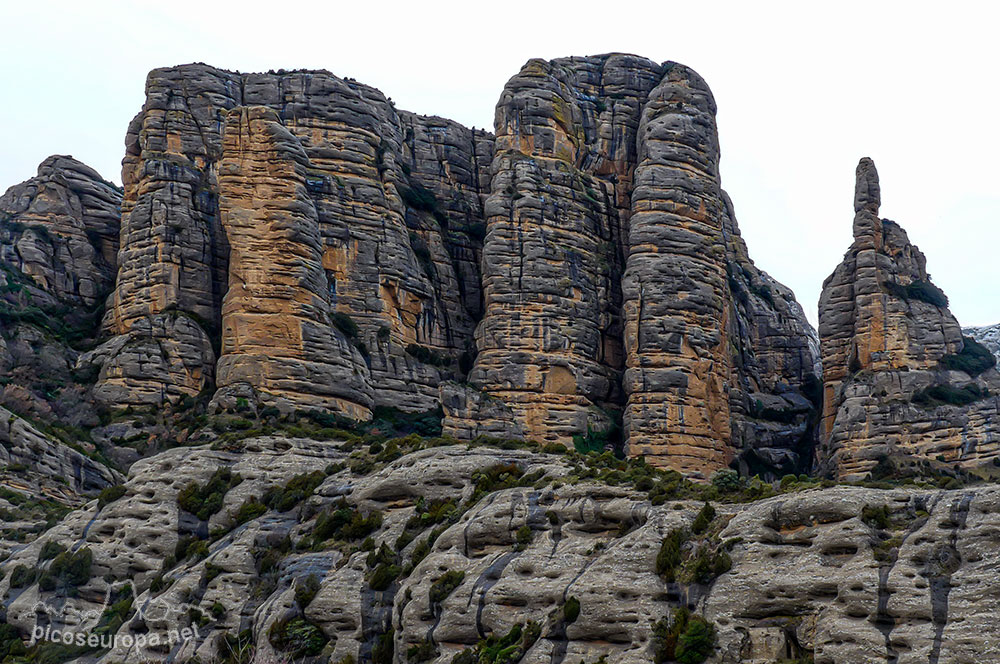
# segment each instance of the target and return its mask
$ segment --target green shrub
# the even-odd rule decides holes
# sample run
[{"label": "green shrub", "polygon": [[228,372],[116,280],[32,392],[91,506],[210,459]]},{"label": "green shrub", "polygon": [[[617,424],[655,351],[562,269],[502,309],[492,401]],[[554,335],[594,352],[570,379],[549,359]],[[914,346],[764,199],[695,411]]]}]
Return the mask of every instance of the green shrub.
[{"label": "green shrub", "polygon": [[409,343],[405,349],[406,353],[423,363],[438,367],[448,367],[452,365],[454,361],[451,357],[441,355],[435,351],[415,343]]},{"label": "green shrub", "polygon": [[570,624],[574,622],[578,619],[580,613],[581,607],[580,601],[576,598],[571,596],[567,600],[563,607],[563,616],[566,624]]},{"label": "green shrub", "polygon": [[[210,562],[206,562],[205,567],[204,565],[203,580],[206,585],[216,578],[226,570],[220,566]],[[207,547],[206,552],[207,554]]]},{"label": "green shrub", "polygon": [[731,569],[732,563],[730,556],[724,550],[716,551],[711,547],[702,544],[697,550],[687,569],[689,579],[695,582],[706,585],[712,582],[715,578]]},{"label": "green shrub", "polygon": [[22,588],[31,584],[35,581],[37,574],[37,570],[23,565],[17,565],[12,569],[10,580],[10,588]]},{"label": "green shrub", "polygon": [[740,478],[739,473],[730,469],[722,469],[714,473],[711,478],[712,485],[718,488],[721,493],[732,493],[738,491],[743,487]]},{"label": "green shrub", "polygon": [[616,450],[620,448],[622,440],[621,413],[613,412],[608,427],[603,430],[595,430],[588,426],[587,434],[573,436],[574,449],[581,454],[587,454],[593,452],[600,453],[608,449]]},{"label": "green shrub", "polygon": [[255,497],[251,496],[244,501],[235,513],[234,518],[236,525],[241,525],[259,517],[267,512],[267,506],[261,502]]},{"label": "green shrub", "polygon": [[125,495],[126,491],[126,487],[123,485],[115,485],[113,486],[107,487],[100,492],[98,499],[98,505],[99,509],[103,509],[106,505],[116,501]]},{"label": "green shrub", "polygon": [[178,495],[177,501],[182,510],[194,515],[203,522],[222,509],[224,498],[228,491],[240,483],[242,479],[238,474],[234,474],[227,468],[221,468],[215,471],[207,483],[203,486],[193,482],[186,486]]},{"label": "green shrub", "polygon": [[524,550],[531,542],[533,538],[533,530],[527,525],[521,525],[516,532],[515,537],[517,550]]},{"label": "green shrub", "polygon": [[43,545],[39,552],[38,559],[38,563],[53,559],[68,549],[65,546],[53,540],[47,540]]},{"label": "green shrub", "polygon": [[369,578],[368,584],[371,589],[377,591],[386,591],[398,577],[402,570],[398,566],[392,565],[379,565],[372,573]]},{"label": "green shrub", "polygon": [[692,616],[688,622],[684,631],[678,637],[675,653],[678,664],[700,664],[708,659],[714,649],[716,637],[714,627],[706,620],[699,616]]},{"label": "green shrub", "polygon": [[426,638],[419,643],[412,646],[407,649],[407,660],[410,662],[424,662],[434,660],[438,655],[438,651],[433,642]]},{"label": "green shrub", "polygon": [[179,538],[175,548],[173,560],[178,561],[182,561],[191,558],[196,560],[200,560],[208,557],[209,553],[209,543],[196,535],[186,535]]},{"label": "green shrub", "polygon": [[434,604],[439,604],[461,585],[465,577],[465,571],[459,571],[449,570],[435,581],[432,583],[429,593],[429,599]]},{"label": "green shrub", "polygon": [[269,508],[281,512],[289,511],[311,496],[315,490],[324,480],[326,476],[326,472],[317,470],[310,473],[306,473],[294,476],[283,487],[273,486],[268,489],[262,498],[262,502]]},{"label": "green shrub", "polygon": [[51,591],[61,587],[73,593],[76,588],[85,584],[90,580],[91,574],[93,557],[90,549],[85,547],[75,552],[65,551],[56,556],[47,569],[42,572],[39,578],[39,586],[42,590]]},{"label": "green shrub", "polygon": [[380,527],[382,522],[382,515],[377,511],[365,516],[355,509],[351,507],[342,499],[331,510],[321,513],[317,519],[312,535],[314,547],[332,538],[348,541],[362,540]]},{"label": "green shrub", "polygon": [[653,642],[654,664],[664,664],[670,662],[678,662],[682,664],[700,664],[708,659],[714,649],[715,641],[715,631],[713,626],[701,616],[692,616],[686,608],[675,609],[672,619],[663,618],[653,626]]},{"label": "green shrub", "polygon": [[421,211],[432,212],[438,209],[438,203],[434,193],[415,181],[411,181],[410,186],[402,186],[399,190],[401,197],[407,206]]},{"label": "green shrub", "polygon": [[975,377],[996,365],[996,357],[985,347],[972,338],[963,336],[963,349],[957,354],[944,355],[941,359],[941,364],[948,369],[965,372],[971,377]]},{"label": "green shrub", "polygon": [[711,503],[706,502],[696,517],[692,525],[692,532],[696,534],[701,534],[707,531],[712,522],[715,518],[716,512]]},{"label": "green shrub", "polygon": [[269,641],[278,650],[289,653],[292,658],[297,658],[318,655],[329,641],[321,629],[312,623],[301,617],[293,618],[279,620],[272,625],[268,632]]},{"label": "green shrub", "polygon": [[0,661],[15,661],[26,654],[27,650],[24,646],[19,634],[16,628],[4,622],[0,624]]},{"label": "green shrub", "polygon": [[387,632],[381,634],[376,637],[372,652],[372,664],[393,664],[394,656],[394,631],[391,627]]},{"label": "green shrub", "polygon": [[990,392],[974,384],[967,385],[960,388],[956,388],[946,384],[942,384],[923,389],[912,396],[912,402],[923,407],[933,407],[941,405],[965,406],[990,396]]},{"label": "green shrub", "polygon": [[883,285],[884,289],[891,294],[903,300],[910,300],[912,299],[922,301],[938,307],[947,307],[949,302],[947,296],[937,286],[927,281],[915,280],[905,286],[894,282],[885,282]]},{"label": "green shrub", "polygon": [[315,574],[311,574],[300,581],[295,585],[294,596],[297,604],[303,611],[313,601],[320,588],[320,583]]},{"label": "green shrub", "polygon": [[431,548],[430,544],[426,538],[417,543],[414,548],[411,555],[411,565],[415,566],[429,555]]},{"label": "green shrub", "polygon": [[240,632],[235,636],[229,633],[221,634],[216,640],[217,658],[217,664],[249,664],[254,654],[254,642],[252,630],[247,629]]},{"label": "green shrub", "polygon": [[891,513],[887,505],[873,506],[867,505],[863,507],[861,514],[862,521],[873,528],[882,529],[888,528],[891,522]]},{"label": "green shrub", "polygon": [[656,573],[668,583],[676,580],[676,571],[682,563],[682,547],[686,540],[684,531],[680,529],[675,529],[670,531],[662,543],[656,559]]},{"label": "green shrub", "polygon": [[428,437],[440,436],[442,432],[441,424],[444,413],[440,407],[422,412],[405,412],[395,408],[382,406],[377,406],[373,411],[373,418],[368,427],[386,436],[404,436],[415,433],[419,436]]},{"label": "green shrub", "polygon": [[473,473],[472,478],[475,488],[468,503],[473,504],[487,494],[504,489],[516,487],[524,475],[524,471],[514,463],[501,463]]},{"label": "green shrub", "polygon": [[492,635],[480,641],[474,649],[466,649],[454,656],[451,664],[515,664],[519,662],[541,635],[541,628],[537,623],[529,622],[525,625],[517,624],[504,636]]}]

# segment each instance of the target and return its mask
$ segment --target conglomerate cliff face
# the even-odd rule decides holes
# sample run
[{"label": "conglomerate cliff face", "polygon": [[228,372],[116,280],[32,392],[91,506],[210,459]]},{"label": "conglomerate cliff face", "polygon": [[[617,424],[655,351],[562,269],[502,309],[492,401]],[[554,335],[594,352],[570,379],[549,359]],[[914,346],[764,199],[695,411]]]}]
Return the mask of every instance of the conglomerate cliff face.
[{"label": "conglomerate cliff face", "polygon": [[991,352],[963,333],[947,306],[947,298],[929,279],[924,255],[909,241],[905,232],[897,223],[878,217],[881,190],[873,162],[865,157],[858,165],[855,199],[854,242],[842,262],[824,284],[820,302],[820,326],[824,387],[820,458],[827,467],[841,477],[863,477],[885,458],[900,455],[917,461],[939,459],[965,467],[981,466],[998,457],[1000,381]]},{"label": "conglomerate cliff face", "polygon": [[467,388],[443,388],[446,429],[454,435],[503,434],[567,443],[576,435],[612,429],[623,415],[629,453],[705,477],[730,463],[793,470],[809,465],[813,405],[804,395],[804,384],[818,382],[815,339],[791,293],[754,267],[739,236],[731,204],[720,187],[714,101],[705,82],[690,69],[674,63],[658,64],[631,55],[530,61],[506,86],[497,107],[492,190],[486,209],[488,233],[483,250],[485,314],[476,334],[478,356]]},{"label": "conglomerate cliff face", "polygon": [[[270,661],[310,654],[313,662],[405,662],[419,660],[441,664],[522,627],[510,660],[533,664],[582,661],[649,662],[663,656],[666,629],[682,606],[707,620],[716,635],[701,659],[667,661],[760,664],[808,659],[821,664],[912,661],[946,662],[991,661],[1000,656],[997,577],[1000,494],[994,486],[952,490],[839,487],[796,491],[757,502],[719,504],[703,535],[696,534],[700,501],[653,501],[635,487],[579,478],[578,459],[521,450],[450,446],[419,450],[366,471],[340,442],[265,437],[245,440],[239,449],[175,449],[135,464],[118,500],[90,503],[1,564],[6,623],[29,635],[37,627],[85,633],[101,625],[119,637],[112,648],[90,652],[101,661],[214,661],[239,651],[250,661]],[[42,552],[56,543],[90,553],[89,578],[75,580],[72,594],[44,582],[12,580],[14,569],[52,569]],[[216,511],[195,516],[181,494],[216,477],[232,478]],[[297,478],[314,477],[314,491],[270,509],[254,499]],[[679,537],[675,569],[662,564],[664,542]],[[701,569],[700,555],[722,556],[729,563]],[[167,643],[167,634],[191,628],[183,640]]]},{"label": "conglomerate cliff face", "polygon": [[[64,158],[49,159],[36,177],[4,198],[20,232],[9,261],[13,269],[39,278],[58,297],[96,307],[109,290],[101,343],[74,359],[76,369],[98,377],[90,393],[102,408],[159,407],[208,394],[217,409],[276,406],[284,412],[316,407],[362,421],[381,405],[416,412],[444,409],[446,432],[463,439],[487,433],[570,444],[577,435],[620,445],[623,423],[629,452],[705,477],[727,465],[780,473],[801,470],[811,457],[813,406],[806,397],[815,362],[811,331],[789,291],[752,266],[718,176],[718,144],[711,93],[699,76],[684,66],[620,54],[530,62],[508,84],[497,106],[496,136],[441,119],[399,111],[378,90],[317,70],[244,75],[197,64],[152,71],[147,81],[146,102],[127,130],[123,197],[83,166]],[[61,241],[62,261],[37,250],[37,220],[77,230]],[[69,200],[60,190],[85,192],[57,210],[48,200]]]},{"label": "conglomerate cliff face", "polygon": [[[616,56],[529,61],[507,84],[496,107],[496,143],[491,194],[486,203],[487,236],[484,245],[483,271],[484,318],[476,333],[478,356],[469,382],[510,408],[508,430],[541,440],[565,442],[591,428],[603,430],[611,426],[611,411],[622,407],[621,373],[623,366],[621,292],[624,246],[622,231],[628,219],[639,109],[661,73],[660,65],[634,56]],[[494,419],[486,415],[478,424],[489,432]]]},{"label": "conglomerate cliff face", "polygon": [[[123,247],[115,292],[110,299],[106,327],[113,337],[106,345],[97,395],[114,405],[154,404],[196,394],[214,385],[217,360],[230,353],[232,337],[222,334],[222,304],[233,278],[228,232],[220,218],[220,163],[239,160],[242,147],[223,141],[232,108],[257,105],[270,107],[306,159],[299,162],[306,189],[301,204],[314,207],[323,275],[303,287],[327,289],[310,295],[327,301],[358,350],[345,347],[344,357],[332,361],[356,364],[356,351],[365,356],[366,368],[353,391],[336,410],[356,417],[373,403],[423,411],[436,407],[439,380],[454,373],[460,355],[471,351],[471,334],[479,309],[478,253],[484,179],[493,147],[488,135],[435,119],[399,113],[379,91],[320,71],[238,75],[199,64],[153,71],[147,82],[147,102],[130,127],[123,173],[126,192],[122,220]],[[295,388],[296,394],[330,391],[320,375],[314,385]],[[261,262],[274,259],[281,247],[257,245]],[[267,189],[258,187],[247,203],[266,205]],[[259,392],[273,387],[272,377],[252,387]],[[299,406],[315,405],[313,398],[289,399]]]},{"label": "conglomerate cliff face", "polygon": [[330,290],[322,262],[322,248],[318,218],[306,186],[308,159],[299,142],[281,125],[274,110],[258,106],[233,109],[227,115],[219,179],[221,220],[229,243],[229,287],[224,298],[222,312],[222,355],[217,367],[218,400],[242,387],[259,389],[261,398],[286,398],[300,405],[310,404],[366,420],[370,418],[372,401],[368,369],[363,357],[344,333],[331,325]]},{"label": "conglomerate cliff face", "polygon": [[68,156],[51,156],[39,164],[37,176],[11,188],[0,197],[0,263],[32,278],[36,284],[61,301],[80,307],[92,308],[101,303],[113,284],[119,240],[119,222],[122,197],[120,190],[84,164]]}]

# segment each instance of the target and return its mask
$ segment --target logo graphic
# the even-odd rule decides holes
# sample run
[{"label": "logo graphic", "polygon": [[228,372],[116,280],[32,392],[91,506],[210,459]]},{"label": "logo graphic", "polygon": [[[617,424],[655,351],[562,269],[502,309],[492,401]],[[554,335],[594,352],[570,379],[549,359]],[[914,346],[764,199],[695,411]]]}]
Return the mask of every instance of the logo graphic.
[{"label": "logo graphic", "polygon": [[[200,638],[197,624],[182,628],[186,617],[194,607],[187,603],[173,600],[165,596],[143,598],[140,605],[135,586],[130,581],[114,590],[110,585],[100,608],[89,608],[81,609],[73,603],[60,598],[37,601],[33,607],[35,619],[31,642],[46,641],[104,649],[155,646],[166,643],[171,645],[194,638]],[[136,599],[125,625],[139,620],[148,627],[163,627],[163,633],[151,631],[133,635],[126,629],[119,629],[116,634],[111,634],[107,624],[116,600],[127,596],[122,592],[127,589]]]}]

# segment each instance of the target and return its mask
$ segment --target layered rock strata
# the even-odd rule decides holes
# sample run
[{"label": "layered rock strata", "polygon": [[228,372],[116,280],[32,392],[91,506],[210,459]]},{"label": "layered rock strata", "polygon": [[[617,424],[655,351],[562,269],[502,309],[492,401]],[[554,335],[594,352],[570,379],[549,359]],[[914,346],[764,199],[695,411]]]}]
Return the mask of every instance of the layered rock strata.
[{"label": "layered rock strata", "polygon": [[36,176],[7,190],[0,198],[0,263],[32,278],[36,285],[64,303],[87,308],[101,304],[113,285],[119,240],[121,193],[114,185],[102,179],[97,172],[71,157],[54,155],[41,162]]},{"label": "layered rock strata", "polygon": [[267,105],[304,149],[305,189],[316,213],[328,293],[315,294],[353,322],[343,324],[368,356],[370,379],[361,391],[374,393],[374,402],[416,411],[435,408],[440,379],[457,374],[460,356],[471,351],[471,333],[479,312],[478,252],[484,183],[492,152],[491,136],[443,120],[399,113],[379,91],[320,71],[238,74],[198,64],[153,71],[148,78],[146,105],[130,126],[124,169],[123,248],[116,289],[110,300],[106,328],[113,334],[97,393],[110,404],[155,403],[197,393],[213,385],[231,248],[220,220],[218,171],[223,155],[223,128],[227,111],[240,106]]},{"label": "layered rock strata", "polygon": [[475,336],[479,355],[469,381],[511,409],[511,430],[543,441],[564,442],[591,429],[605,430],[622,405],[621,374],[623,363],[621,320],[621,278],[624,242],[621,231],[628,220],[639,116],[645,98],[662,74],[662,66],[635,56],[615,55],[547,61],[531,60],[507,83],[496,110],[496,145],[491,193],[486,208],[488,233],[484,247],[483,278],[485,314]]},{"label": "layered rock strata", "polygon": [[[841,487],[792,493],[749,504],[718,505],[710,537],[728,544],[732,567],[703,583],[691,582],[684,571],[669,584],[656,573],[661,544],[673,531],[689,529],[703,503],[676,500],[654,507],[644,494],[623,486],[564,482],[573,465],[561,456],[458,446],[420,450],[365,476],[343,469],[328,475],[305,504],[284,511],[270,510],[241,522],[235,516],[244,501],[294,477],[346,461],[347,453],[326,442],[261,438],[246,441],[242,452],[184,448],[171,450],[133,466],[122,498],[101,507],[94,501],[4,562],[0,591],[7,593],[5,621],[26,635],[38,624],[74,631],[92,630],[116,596],[133,592],[132,610],[111,629],[119,635],[115,649],[93,653],[101,661],[212,661],[238,642],[261,659],[280,659],[291,654],[274,635],[290,620],[321,646],[324,660],[371,659],[375,650],[403,662],[408,651],[422,646],[426,661],[444,664],[490,635],[501,637],[517,624],[537,623],[540,632],[524,651],[521,662],[649,662],[655,659],[654,623],[684,606],[710,620],[717,635],[708,662],[758,664],[811,658],[821,664],[912,659],[931,662],[990,661],[1000,656],[996,616],[1000,594],[993,569],[1000,563],[1000,492],[990,486],[951,491]],[[69,597],[31,582],[13,588],[11,569],[49,565],[38,556],[50,541],[91,551],[91,577]],[[368,552],[349,542],[314,549],[281,545],[285,539],[310,541],[318,515],[345,509],[381,517],[370,533],[376,548]],[[222,508],[205,523],[178,508],[177,496],[191,481],[204,485],[221,468],[243,479],[225,495]],[[546,477],[537,484],[475,494],[484,471],[501,467]],[[395,552],[400,541],[400,559],[415,563],[387,586],[371,587],[382,545]],[[459,518],[434,532],[420,517],[429,505],[462,504],[476,495]],[[166,649],[149,639],[189,625],[198,624],[197,634]],[[200,533],[215,532],[205,551],[175,558]],[[562,619],[571,599],[580,604],[574,620]],[[886,515],[878,524],[862,515],[875,511]],[[685,542],[684,556],[700,543]]]},{"label": "layered rock strata", "polygon": [[85,454],[83,448],[76,449],[44,433],[36,426],[6,409],[0,406],[0,556],[6,557],[32,540],[73,508],[81,506],[104,489],[121,482],[123,478],[115,471]]},{"label": "layered rock strata", "polygon": [[54,155],[41,162],[36,176],[7,190],[0,198],[0,404],[17,413],[48,424],[60,421],[72,427],[98,425],[98,416],[89,392],[95,373],[76,370],[81,348],[89,346],[97,335],[96,324],[102,313],[103,301],[113,286],[117,253],[121,191],[90,168],[71,157]]},{"label": "layered rock strata", "polygon": [[809,464],[814,406],[803,394],[804,384],[818,374],[815,336],[790,292],[754,267],[739,235],[731,205],[719,185],[715,105],[707,86],[693,71],[673,63],[661,65],[634,56],[614,55],[529,62],[507,85],[497,107],[492,189],[486,207],[488,233],[483,250],[485,314],[476,334],[477,360],[467,387],[447,385],[442,389],[446,431],[463,438],[479,434],[519,436],[570,444],[574,436],[611,431],[624,409],[629,453],[704,476],[731,463],[792,472]]},{"label": "layered rock strata", "polygon": [[642,454],[687,473],[706,473],[727,466],[732,457],[730,415],[727,385],[733,364],[726,337],[730,323],[725,298],[726,279],[722,200],[718,177],[719,150],[715,122],[715,102],[706,84],[692,70],[674,64],[651,93],[644,109],[639,132],[639,154],[629,231],[629,253],[623,282],[627,360],[625,387],[628,397],[625,419],[630,454]]},{"label": "layered rock strata", "polygon": [[340,412],[359,420],[370,419],[372,402],[369,372],[361,354],[344,334],[330,324],[329,284],[322,266],[322,247],[317,213],[305,187],[309,161],[297,139],[280,124],[277,113],[266,107],[241,107],[228,111],[224,130],[223,157],[219,167],[220,213],[230,248],[229,285],[222,307],[222,352],[217,368],[217,384],[221,392],[244,385],[255,387],[264,397],[299,405],[310,405]]},{"label": "layered rock strata", "polygon": [[732,359],[729,383],[729,402],[732,431],[731,444],[737,456],[732,464],[744,475],[780,476],[808,472],[812,466],[821,403],[822,379],[818,337],[791,290],[754,265],[739,231],[731,201],[723,191],[723,233],[726,249],[726,264],[728,320],[727,341]]},{"label": "layered rock strata", "polygon": [[[571,444],[580,435],[591,445],[620,446],[623,417],[629,453],[705,477],[727,465],[772,474],[801,471],[811,457],[813,414],[807,387],[816,374],[813,334],[790,292],[754,266],[740,237],[731,204],[719,184],[715,102],[701,77],[682,65],[616,54],[530,62],[507,84],[496,110],[497,137],[442,119],[398,111],[379,91],[319,70],[240,75],[197,64],[153,71],[148,78],[146,104],[130,126],[123,172],[125,186],[118,274],[103,325],[111,337],[79,362],[101,371],[93,394],[107,406],[156,405],[222,389],[213,403],[219,408],[280,403],[286,409],[318,407],[361,419],[381,405],[412,411],[444,410],[446,432],[464,439],[483,434]],[[274,150],[253,144],[247,132],[225,135],[237,109],[269,108]]]},{"label": "layered rock strata", "polygon": [[971,339],[963,336],[960,325],[947,308],[947,298],[929,279],[924,255],[909,240],[905,231],[895,222],[879,218],[880,190],[877,172],[870,158],[859,162],[855,195],[854,242],[842,262],[824,284],[819,306],[820,334],[824,384],[820,458],[827,467],[841,477],[862,477],[883,459],[898,454],[918,459],[942,459],[968,468],[982,465],[998,456],[998,419],[1000,376],[993,367],[995,359]]}]

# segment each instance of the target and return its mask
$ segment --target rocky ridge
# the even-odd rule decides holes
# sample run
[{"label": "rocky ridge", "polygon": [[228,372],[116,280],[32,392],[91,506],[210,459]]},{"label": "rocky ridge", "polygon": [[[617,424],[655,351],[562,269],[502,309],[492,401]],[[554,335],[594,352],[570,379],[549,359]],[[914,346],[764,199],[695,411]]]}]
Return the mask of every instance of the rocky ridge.
[{"label": "rocky ridge", "polygon": [[[497,106],[496,137],[446,120],[399,111],[379,91],[319,70],[242,75],[199,64],[156,70],[148,76],[146,104],[129,127],[124,160],[120,255],[99,343],[75,359],[76,369],[97,376],[89,395],[110,411],[148,408],[214,396],[213,410],[319,408],[365,421],[375,408],[444,412],[446,433],[465,440],[484,434],[619,448],[705,477],[728,464],[777,474],[807,469],[812,453],[811,425],[817,410],[806,393],[817,372],[813,334],[791,292],[755,268],[739,235],[731,202],[719,186],[714,100],[701,77],[682,65],[615,54],[529,62],[507,85]],[[259,146],[249,125],[268,126],[272,138]],[[685,182],[689,167],[702,169],[699,181]],[[682,276],[703,270],[709,281]]]},{"label": "rocky ridge", "polygon": [[867,158],[858,163],[855,199],[854,241],[843,262],[825,282],[820,301],[820,330],[824,388],[820,460],[840,477],[863,477],[887,457],[901,455],[916,463],[936,459],[971,469],[989,464],[998,457],[997,435],[1000,381],[993,354],[970,337],[965,336],[947,306],[947,298],[929,279],[924,255],[910,243],[904,230],[897,223],[878,217],[881,190],[874,164]]},{"label": "rocky ridge", "polygon": [[[93,563],[85,583],[77,583],[73,598],[32,583],[15,588],[8,575],[1,583],[8,623],[28,634],[41,619],[62,630],[109,624],[119,635],[119,647],[95,653],[101,662],[225,657],[230,646],[254,653],[255,662],[290,654],[297,647],[284,639],[290,624],[308,636],[308,661],[450,661],[491,635],[526,634],[517,662],[592,661],[649,662],[663,646],[658,626],[677,620],[675,610],[685,606],[714,627],[710,661],[755,664],[812,657],[814,663],[880,662],[903,655],[934,663],[997,657],[995,578],[986,572],[997,565],[997,489],[811,488],[809,481],[789,493],[749,503],[716,503],[712,517],[699,516],[704,504],[662,493],[674,480],[650,472],[649,467],[620,462],[630,475],[649,477],[648,495],[630,482],[614,483],[614,467],[581,478],[579,459],[528,451],[444,446],[411,452],[387,464],[384,457],[360,455],[357,445],[269,437],[244,440],[238,450],[176,449],[134,465],[120,499],[103,506],[93,502],[11,557],[3,569],[48,567],[39,555],[50,542],[88,551]],[[196,517],[181,494],[220,477],[238,478],[217,510]],[[255,502],[269,487],[291,487],[293,478],[314,477],[312,490],[274,509]],[[135,645],[138,635],[163,634],[197,624],[197,636],[169,645]],[[664,542],[680,536],[676,570],[662,565]],[[108,623],[109,599],[128,595],[119,622]],[[725,562],[703,570],[697,560],[726,553]],[[364,457],[383,461],[364,471],[358,464]],[[329,518],[344,514],[332,532]]]},{"label": "rocky ridge", "polygon": [[[616,54],[530,62],[508,82],[497,106],[496,135],[399,110],[378,90],[318,70],[240,74],[197,64],[152,71],[144,107],[128,130],[122,192],[70,157],[47,158],[36,177],[0,196],[0,422],[0,596],[0,655],[41,661],[127,661],[488,662],[500,651],[512,662],[816,662],[989,661],[998,656],[995,613],[998,383],[993,330],[961,330],[901,226],[879,217],[880,187],[870,159],[858,165],[853,246],[823,288],[818,338],[790,291],[753,265],[720,179],[714,99],[704,81],[686,66]],[[76,649],[21,641],[41,627],[124,637],[106,647]]]},{"label": "rocky ridge", "polygon": [[[705,82],[686,66],[617,55],[530,61],[507,85],[497,106],[494,178],[486,209],[488,234],[483,248],[485,315],[475,335],[478,354],[467,388],[443,387],[446,431],[458,436],[512,435],[565,443],[582,434],[616,434],[622,415],[629,453],[703,476],[731,464],[793,470],[809,465],[814,406],[805,395],[809,381],[818,382],[817,343],[792,294],[754,266],[740,237],[731,203],[720,187],[714,101]],[[683,179],[700,167],[697,182]],[[685,228],[688,213],[697,217]]]},{"label": "rocky ridge", "polygon": [[[126,191],[122,217],[123,250],[116,287],[104,325],[115,337],[93,356],[102,366],[97,395],[114,406],[152,404],[198,394],[213,385],[218,356],[229,352],[221,333],[223,300],[231,285],[231,246],[220,216],[220,165],[238,158],[240,147],[223,141],[232,109],[264,105],[274,110],[296,152],[302,151],[303,204],[314,206],[323,273],[313,280],[314,296],[329,300],[332,312],[347,317],[340,323],[364,357],[372,378],[343,401],[358,404],[344,410],[360,416],[373,401],[417,411],[435,408],[438,384],[469,346],[478,303],[477,230],[483,174],[489,162],[491,137],[438,119],[399,113],[379,91],[321,71],[239,75],[198,64],[152,71],[147,81],[147,102],[130,127],[123,176]],[[316,383],[279,396],[300,406],[315,405],[312,397],[298,399],[295,395],[326,392],[331,388]],[[357,362],[354,349],[345,348],[344,366]],[[323,335],[337,335],[328,320]],[[275,388],[272,381],[253,389]]]}]

